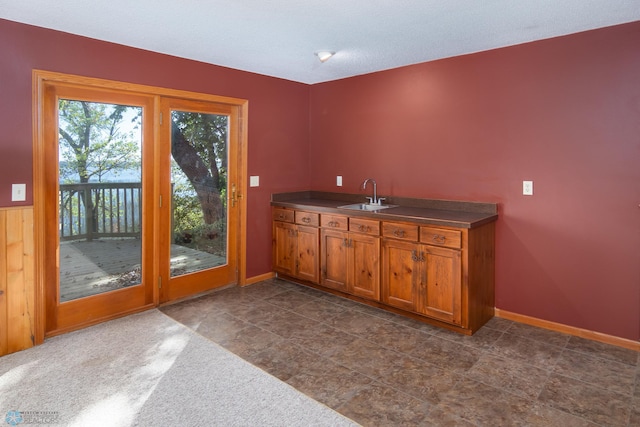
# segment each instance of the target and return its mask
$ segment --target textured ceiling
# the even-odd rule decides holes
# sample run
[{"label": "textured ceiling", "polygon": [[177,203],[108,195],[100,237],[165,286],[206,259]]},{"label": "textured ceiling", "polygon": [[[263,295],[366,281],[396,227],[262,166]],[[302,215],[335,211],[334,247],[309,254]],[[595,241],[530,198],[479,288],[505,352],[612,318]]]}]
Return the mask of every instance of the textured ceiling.
[{"label": "textured ceiling", "polygon": [[[640,20],[640,0],[133,0],[0,0],[0,18],[20,22],[209,63],[310,84],[353,76],[396,67],[496,48],[603,27]],[[333,50],[337,55],[321,64],[313,53],[319,50]]]}]

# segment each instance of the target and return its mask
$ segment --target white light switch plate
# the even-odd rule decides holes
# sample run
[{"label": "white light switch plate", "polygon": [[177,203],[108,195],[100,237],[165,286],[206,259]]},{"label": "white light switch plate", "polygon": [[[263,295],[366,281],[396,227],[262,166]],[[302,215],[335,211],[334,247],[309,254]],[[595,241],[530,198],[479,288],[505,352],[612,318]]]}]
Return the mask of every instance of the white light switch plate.
[{"label": "white light switch plate", "polygon": [[12,184],[12,201],[25,201],[26,199],[26,184]]},{"label": "white light switch plate", "polygon": [[336,184],[337,186],[341,186],[343,185],[342,182],[342,176],[337,176],[336,180]]},{"label": "white light switch plate", "polygon": [[258,187],[259,185],[259,176],[250,176],[250,187]]}]

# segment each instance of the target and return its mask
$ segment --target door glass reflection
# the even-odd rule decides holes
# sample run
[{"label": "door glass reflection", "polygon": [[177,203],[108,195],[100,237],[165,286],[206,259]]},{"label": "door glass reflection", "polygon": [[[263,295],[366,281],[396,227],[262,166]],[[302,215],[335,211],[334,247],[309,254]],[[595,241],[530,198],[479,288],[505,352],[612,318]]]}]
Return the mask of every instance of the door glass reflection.
[{"label": "door glass reflection", "polygon": [[58,147],[59,157],[59,228],[60,250],[59,254],[60,276],[59,287],[60,302],[67,301],[140,284],[142,272],[141,242],[142,224],[142,107],[62,99],[58,105],[59,137]]},{"label": "door glass reflection", "polygon": [[172,277],[208,269],[227,264],[227,169],[228,117],[221,115],[176,111],[171,112],[172,123],[171,144],[172,238],[170,268]]}]

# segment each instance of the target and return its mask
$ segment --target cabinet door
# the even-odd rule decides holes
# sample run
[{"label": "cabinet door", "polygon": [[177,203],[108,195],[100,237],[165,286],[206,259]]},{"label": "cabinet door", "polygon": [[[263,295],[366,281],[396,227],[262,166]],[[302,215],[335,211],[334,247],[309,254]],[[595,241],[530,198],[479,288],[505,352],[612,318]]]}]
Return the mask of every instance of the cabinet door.
[{"label": "cabinet door", "polygon": [[420,296],[418,300],[418,311],[428,316],[452,323],[461,324],[461,254],[459,250],[455,250],[430,246],[421,246],[420,259],[423,265],[423,275],[420,285]]},{"label": "cabinet door", "polygon": [[321,269],[322,273],[321,280],[321,285],[334,289],[347,292],[348,234],[347,232],[338,231],[330,229],[322,229],[321,234]]},{"label": "cabinet door", "polygon": [[295,276],[301,279],[309,281],[317,284],[319,281],[319,259],[318,255],[319,241],[319,228],[297,225],[297,253],[296,272]]},{"label": "cabinet door", "polygon": [[280,273],[291,276],[295,275],[296,267],[296,225],[279,221],[273,221],[273,269]]},{"label": "cabinet door", "polygon": [[379,264],[380,250],[380,238],[371,236],[349,233],[349,269],[348,292],[358,296],[374,300],[379,301],[380,297],[380,268]]},{"label": "cabinet door", "polygon": [[383,239],[382,282],[381,280],[382,301],[387,304],[399,308],[411,311],[416,311],[417,287],[420,277],[420,264],[415,259],[415,255],[419,245],[415,243],[388,239]]}]

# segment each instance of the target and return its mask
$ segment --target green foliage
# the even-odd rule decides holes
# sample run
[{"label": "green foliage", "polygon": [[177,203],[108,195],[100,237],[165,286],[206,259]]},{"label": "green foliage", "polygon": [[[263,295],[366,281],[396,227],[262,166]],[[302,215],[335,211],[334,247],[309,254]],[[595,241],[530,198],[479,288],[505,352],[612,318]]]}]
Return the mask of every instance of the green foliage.
[{"label": "green foliage", "polygon": [[[59,100],[59,130],[60,174],[63,182],[101,182],[107,174],[116,175],[121,171],[140,170],[141,118],[141,108],[135,107],[70,100]],[[125,115],[130,118],[130,123],[125,123]]]},{"label": "green foliage", "polygon": [[[211,184],[210,193],[196,193],[193,183],[201,183],[202,175],[193,175],[193,164],[172,162],[171,170],[174,241],[209,252],[223,254],[226,250],[226,216],[228,116],[223,115],[172,111],[173,126],[178,129],[206,169],[204,175]],[[137,173],[130,181],[140,182],[142,134],[142,109],[137,107],[72,100],[59,100],[59,159],[61,183],[110,182],[119,175]],[[71,191],[64,196],[63,209],[76,220],[78,224],[70,224],[77,235],[88,214],[97,219],[100,214],[110,218],[115,216],[120,206],[116,206],[114,212],[107,212],[105,194],[93,193],[93,197],[80,192]],[[216,216],[211,217],[210,204],[204,209],[203,201],[211,202],[211,197],[216,197]],[[218,211],[221,204],[223,209],[221,219]],[[204,212],[208,212],[209,217],[205,218]]]},{"label": "green foliage", "polygon": [[193,191],[190,185],[182,180],[173,183],[173,213],[174,229],[177,234],[182,234],[186,232],[190,232],[200,226],[203,222],[203,214],[197,197]]},{"label": "green foliage", "polygon": [[219,189],[226,188],[227,182],[227,165],[228,117],[223,115],[209,114],[178,111],[172,111],[172,115],[173,125],[177,127],[192,147],[197,151],[200,158],[208,168],[212,177],[216,180]]}]

